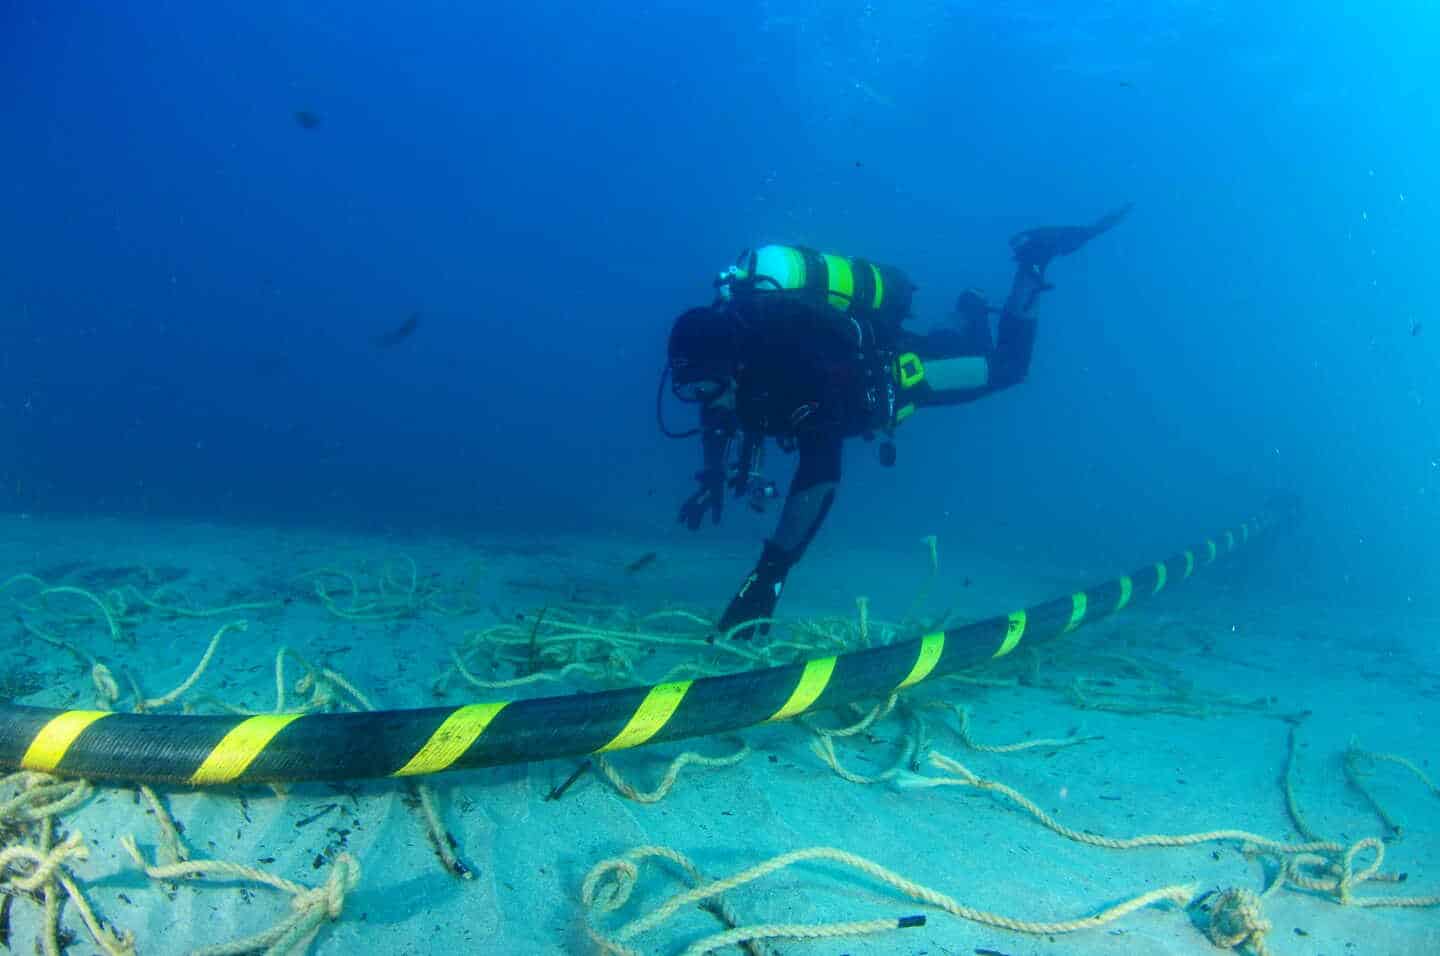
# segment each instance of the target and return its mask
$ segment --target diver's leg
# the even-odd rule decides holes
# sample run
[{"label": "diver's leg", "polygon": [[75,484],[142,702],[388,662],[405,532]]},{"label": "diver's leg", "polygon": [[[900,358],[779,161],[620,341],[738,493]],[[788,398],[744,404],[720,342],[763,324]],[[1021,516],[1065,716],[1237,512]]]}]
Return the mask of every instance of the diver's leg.
[{"label": "diver's leg", "polygon": [[[833,503],[840,476],[843,439],[838,433],[804,433],[798,439],[799,462],[774,535],[765,542],[759,562],[744,582],[720,619],[719,628],[723,635],[742,622],[771,618],[780,597],[788,572],[799,560],[821,526]],[[736,636],[743,639],[768,633],[769,625],[763,622],[736,632]]]},{"label": "diver's leg", "polygon": [[1053,258],[1073,253],[1093,238],[1111,229],[1128,214],[1130,206],[1126,205],[1103,217],[1089,227],[1044,227],[1020,233],[1010,239],[1016,270],[1010,291],[1000,312],[996,349],[990,355],[988,386],[992,389],[1004,388],[1022,381],[1028,373],[1036,335],[1036,307],[1040,295],[1053,287],[1045,280],[1045,271]]},{"label": "diver's leg", "polygon": [[799,462],[773,537],[769,543],[792,556],[792,564],[798,560],[813,539],[831,506],[840,480],[843,439],[837,433],[807,433],[798,439]]}]

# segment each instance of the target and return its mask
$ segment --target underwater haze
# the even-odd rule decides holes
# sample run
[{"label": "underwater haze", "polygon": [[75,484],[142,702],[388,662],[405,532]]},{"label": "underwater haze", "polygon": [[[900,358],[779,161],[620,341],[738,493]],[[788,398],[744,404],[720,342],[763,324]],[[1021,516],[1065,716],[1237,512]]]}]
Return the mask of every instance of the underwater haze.
[{"label": "underwater haze", "polygon": [[[713,295],[709,280],[743,248],[768,240],[799,242],[897,264],[918,281],[917,322],[938,320],[962,287],[1004,292],[1007,235],[1031,225],[1088,220],[1124,201],[1136,206],[1123,230],[1052,272],[1034,366],[1024,388],[974,406],[925,416],[899,438],[899,466],[881,473],[866,446],[848,448],[847,479],[824,545],[880,535],[948,534],[1120,560],[1261,507],[1273,492],[1301,496],[1317,579],[1364,600],[1437,604],[1440,432],[1434,284],[1437,112],[1429,56],[1440,36],[1440,17],[1418,1],[1357,10],[1324,4],[814,2],[449,4],[128,4],[81,8],[7,0],[2,35],[9,147],[0,154],[0,474],[0,508],[31,513],[123,513],[392,527],[433,525],[545,529],[665,528],[688,488],[698,451],[657,437],[652,402],[670,319]],[[414,314],[417,334],[392,349],[374,341]]]},{"label": "underwater haze", "polygon": [[[1223,952],[1421,956],[1440,952],[1440,787],[1432,780],[1440,705],[1440,290],[1440,5],[1200,0],[556,0],[0,2],[0,916],[0,947],[47,954],[740,953],[774,956],[1195,956]],[[914,416],[847,443],[832,509],[823,440],[788,501],[730,498],[712,523],[700,440],[665,437],[697,425],[667,343],[678,316],[716,301],[719,273],[765,244],[790,244],[884,265],[916,282],[910,329],[953,342],[963,289],[997,303],[1045,281],[1032,360],[1019,387],[1004,387],[1027,323],[1009,311],[986,362],[937,348]],[[831,362],[831,379],[910,389],[900,346]],[[860,271],[846,317],[858,330],[884,310]],[[756,358],[736,376],[833,360],[817,350]],[[762,470],[783,500],[798,458],[771,444]],[[969,393],[977,365],[1001,391],[965,405],[925,400]]]}]

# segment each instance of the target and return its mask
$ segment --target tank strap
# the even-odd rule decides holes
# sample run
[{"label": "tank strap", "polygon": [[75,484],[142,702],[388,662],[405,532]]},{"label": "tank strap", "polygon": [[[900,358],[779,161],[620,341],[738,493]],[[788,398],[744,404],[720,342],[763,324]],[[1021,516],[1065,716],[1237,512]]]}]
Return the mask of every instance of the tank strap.
[{"label": "tank strap", "polygon": [[878,270],[867,260],[858,258],[851,261],[853,276],[853,309],[874,310],[881,304],[877,300],[877,281],[880,281]]}]

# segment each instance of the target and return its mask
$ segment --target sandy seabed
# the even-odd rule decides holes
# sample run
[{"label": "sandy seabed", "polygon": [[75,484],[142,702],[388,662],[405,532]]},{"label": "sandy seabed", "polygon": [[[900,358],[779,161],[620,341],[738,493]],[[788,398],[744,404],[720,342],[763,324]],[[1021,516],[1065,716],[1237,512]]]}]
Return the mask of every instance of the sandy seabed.
[{"label": "sandy seabed", "polygon": [[[315,954],[473,952],[532,954],[601,952],[591,933],[614,935],[691,885],[680,867],[656,858],[641,864],[632,897],[615,912],[586,911],[581,888],[592,867],[642,846],[672,847],[712,881],[805,847],[830,847],[864,859],[966,906],[1018,920],[1048,922],[1087,917],[1148,891],[1184,885],[1199,905],[1155,904],[1093,929],[1032,935],[962,919],[836,860],[807,859],[725,892],[725,913],[741,926],[889,921],[892,928],[854,937],[765,940],[756,951],[785,954],[1210,954],[1209,909],[1227,888],[1264,892],[1289,854],[1250,853],[1241,839],[1126,850],[1085,844],[1049,829],[1003,790],[924,783],[958,775],[929,759],[936,752],[1030,800],[1058,825],[1090,838],[1242,830],[1282,843],[1306,842],[1299,828],[1345,847],[1371,836],[1384,842],[1383,872],[1405,882],[1360,881],[1345,906],[1323,865],[1263,899],[1271,954],[1419,954],[1440,952],[1440,908],[1355,906],[1353,901],[1440,895],[1440,792],[1430,786],[1440,672],[1420,657],[1418,626],[1372,609],[1274,602],[1247,587],[1243,569],[1200,574],[1170,593],[965,678],[924,683],[856,734],[828,738],[843,772],[883,782],[847,781],[816,751],[816,729],[855,725],[867,708],[611,754],[611,767],[639,790],[654,788],[679,753],[746,758],[720,766],[682,766],[672,790],[654,804],[627,799],[593,764],[557,799],[545,800],[582,762],[578,758],[443,774],[429,781],[438,818],[468,879],[442,866],[411,784],[392,780],[219,788],[157,787],[191,860],[228,860],[309,888],[324,887],[344,857],[359,876],[302,948]],[[289,706],[364,707],[338,684],[306,674],[334,673],[382,710],[569,693],[656,679],[702,643],[694,621],[645,615],[675,608],[712,617],[753,558],[749,548],[691,537],[402,537],[127,519],[60,519],[0,515],[0,602],[8,612],[0,696],[35,706],[129,710],[148,696],[155,711],[273,710],[276,650],[290,647]],[[294,912],[288,891],[236,878],[149,878],[121,843],[130,834],[147,862],[174,858],[154,811],[135,787],[107,782],[54,818],[53,842],[78,833],[87,852],[63,863],[108,927],[133,936],[136,953],[187,953],[261,933]],[[783,612],[837,643],[859,638],[856,596],[867,596],[870,640],[988,616],[1098,583],[1127,569],[1045,568],[983,553],[953,553],[946,542],[936,570],[919,544],[874,553],[817,549],[792,577]],[[677,634],[692,642],[561,672],[561,661],[500,639],[534,630],[541,610],[556,622]],[[690,902],[625,944],[642,953],[675,953],[727,927],[718,913]],[[44,934],[44,906],[14,885],[34,869],[20,860],[6,869],[8,947],[29,953]],[[560,677],[504,689],[475,688],[454,670],[454,651],[477,680],[502,680],[538,669]],[[60,937],[74,954],[98,951],[73,905],[63,907]],[[153,705],[192,673],[219,627],[244,619],[221,638],[209,667],[175,700]],[[34,826],[4,821],[6,843],[34,838]],[[67,588],[91,592],[110,610],[117,636],[97,606]],[[110,697],[96,684],[96,663],[115,680]],[[706,666],[735,668],[740,661],[705,652]],[[976,748],[1049,741],[1006,753]],[[1352,858],[1352,874],[1375,857],[1368,849]],[[602,880],[595,895],[611,900],[615,883]],[[923,925],[893,928],[902,918],[922,915]],[[11,777],[3,801],[27,782]]]}]

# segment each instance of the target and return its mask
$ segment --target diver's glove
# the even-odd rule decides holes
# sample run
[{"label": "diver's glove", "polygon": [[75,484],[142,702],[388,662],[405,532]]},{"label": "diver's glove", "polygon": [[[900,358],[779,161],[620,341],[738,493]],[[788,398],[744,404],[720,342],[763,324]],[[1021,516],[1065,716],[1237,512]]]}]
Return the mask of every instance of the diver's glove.
[{"label": "diver's glove", "polygon": [[725,476],[722,468],[707,468],[696,473],[695,478],[699,485],[696,491],[683,502],[679,510],[678,521],[693,531],[698,530],[703,522],[706,511],[710,512],[712,524],[718,524],[721,518],[725,489]]},{"label": "diver's glove", "polygon": [[761,557],[755,568],[745,580],[717,624],[722,636],[745,622],[757,622],[752,625],[738,628],[733,635],[737,639],[745,640],[768,634],[770,627],[769,621],[781,596],[787,575],[794,562],[791,556],[767,541],[764,546]]},{"label": "diver's glove", "polygon": [[1023,267],[1032,268],[1041,273],[1053,258],[1073,253],[1082,247],[1090,240],[1112,228],[1126,217],[1132,206],[1127,203],[1088,226],[1041,227],[1021,232],[1011,237],[1009,241],[1015,261]]}]

